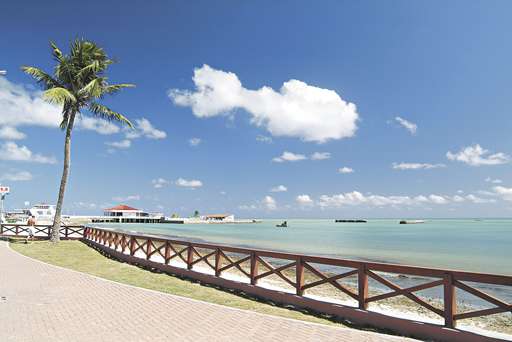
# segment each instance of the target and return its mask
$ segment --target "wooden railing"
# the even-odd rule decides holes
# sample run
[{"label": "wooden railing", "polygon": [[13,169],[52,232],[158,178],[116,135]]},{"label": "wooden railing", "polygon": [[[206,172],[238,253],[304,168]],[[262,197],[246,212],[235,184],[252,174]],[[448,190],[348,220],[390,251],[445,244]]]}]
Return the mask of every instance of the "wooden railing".
[{"label": "wooden railing", "polygon": [[[0,227],[0,236],[28,236],[28,226],[20,224],[2,224]],[[66,239],[81,239],[84,235],[85,227],[80,225],[61,225],[60,232],[61,238]],[[52,225],[34,225],[34,232],[35,238],[49,238],[51,234]]]},{"label": "wooden railing", "polygon": [[[201,262],[203,272],[208,268],[211,277],[222,279],[222,284],[229,286],[234,282],[222,278],[223,273],[229,270],[236,270],[252,288],[257,287],[259,281],[270,276],[277,276],[293,290],[295,296],[305,297],[307,291],[319,286],[328,285],[350,297],[357,303],[354,309],[367,310],[368,304],[399,296],[404,296],[436,315],[444,319],[444,327],[455,328],[456,322],[465,319],[507,312],[512,312],[512,305],[481,290],[478,285],[490,284],[504,286],[512,292],[512,276],[497,275],[379,263],[358,261],[298,254],[294,254],[205,243],[192,242],[169,239],[158,236],[135,234],[91,227],[85,227],[84,239],[104,249],[135,260],[148,261],[151,267],[162,268],[165,272],[165,265],[180,264],[183,269],[193,271]],[[477,309],[461,313],[457,311],[456,289],[467,292],[492,305],[491,309]],[[415,292],[438,287],[442,290],[444,301],[442,307],[435,306],[419,296]],[[389,275],[410,275],[427,281],[421,284],[404,288],[389,279]],[[390,289],[387,293],[369,291],[369,279]],[[358,286],[350,286],[340,281],[351,277]],[[337,267],[343,270],[335,274],[330,270]],[[306,279],[305,272],[310,275]],[[325,268],[331,268],[326,273]]]}]

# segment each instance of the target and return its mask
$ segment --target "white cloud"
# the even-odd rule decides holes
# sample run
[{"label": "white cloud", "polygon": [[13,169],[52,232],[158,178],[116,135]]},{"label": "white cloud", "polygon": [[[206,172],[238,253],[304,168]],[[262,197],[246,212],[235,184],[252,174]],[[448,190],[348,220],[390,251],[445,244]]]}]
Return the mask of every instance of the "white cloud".
[{"label": "white cloud", "polygon": [[299,161],[307,159],[307,158],[305,155],[301,154],[297,154],[290,152],[286,151],[284,152],[283,152],[281,156],[273,158],[272,161],[281,163],[286,161],[291,162]]},{"label": "white cloud", "polygon": [[[428,195],[408,196],[407,195],[399,196],[365,195],[357,191],[332,195],[322,195],[317,202],[318,206],[326,208],[333,207],[354,206],[365,205],[371,207],[385,207],[387,206],[401,208],[405,207],[433,205],[445,205],[455,203],[459,203],[467,201],[478,204],[487,203],[494,203],[495,199],[489,199],[478,197],[472,194],[464,196],[456,195],[452,196],[448,196],[433,194]],[[512,189],[510,189],[510,200],[512,200]]]},{"label": "white cloud", "polygon": [[130,148],[131,144],[131,141],[127,139],[123,139],[125,140],[110,142],[105,142],[106,145],[116,148],[121,149],[126,149]]},{"label": "white cloud", "polygon": [[238,209],[243,210],[257,210],[258,208],[259,207],[254,204],[246,205],[248,204],[242,204],[244,205],[240,205],[239,204]]},{"label": "white cloud", "polygon": [[[42,92],[38,90],[31,90],[19,85],[10,82],[4,77],[0,77],[0,125],[2,131],[6,127],[14,128],[20,126],[37,126],[53,128],[58,128],[62,119],[61,108],[57,105],[47,103],[42,98]],[[81,115],[76,122],[76,128],[84,130],[91,130],[103,135],[108,135],[117,133],[121,131],[119,127],[113,123],[93,116]],[[165,132],[154,129],[147,119],[136,120],[138,136],[143,135],[149,138],[156,139],[161,139],[166,137]],[[10,138],[3,138],[13,140],[22,138],[15,138],[11,136]],[[9,132],[12,136],[13,131]]]},{"label": "white cloud", "polygon": [[2,126],[4,127],[0,127],[0,139],[13,140],[21,140],[26,138],[25,134],[19,131],[14,127],[8,126]]},{"label": "white cloud", "polygon": [[286,186],[282,185],[279,185],[270,189],[271,192],[286,192],[288,190]]},{"label": "white cloud", "polygon": [[158,179],[153,179],[151,182],[154,188],[163,188],[165,186],[169,185],[170,182],[167,180],[163,178],[156,178]]},{"label": "white cloud", "polygon": [[411,206],[429,204],[445,204],[449,202],[448,198],[443,196],[433,194],[428,196],[421,195],[413,197],[407,196],[401,196],[365,195],[357,191],[353,191],[353,192],[330,195],[321,195],[318,202],[317,202],[320,207],[332,207],[353,206],[364,205],[377,207],[392,206]]},{"label": "white cloud", "polygon": [[345,174],[353,173],[355,171],[352,168],[348,167],[342,167],[338,169],[338,173]]},{"label": "white cloud", "polygon": [[33,177],[31,173],[27,171],[19,171],[17,172],[12,172],[4,173],[4,174],[0,176],[0,181],[29,181],[33,179]]},{"label": "white cloud", "polygon": [[121,196],[113,197],[112,200],[121,202],[130,201],[137,201],[141,199],[140,195],[130,195],[123,197]]},{"label": "white cloud", "polygon": [[141,137],[145,137],[151,139],[163,139],[167,137],[166,132],[157,129],[153,126],[149,120],[145,118],[135,119],[135,128],[131,129],[127,129],[126,138],[129,139],[135,139]]},{"label": "white cloud", "polygon": [[447,166],[444,164],[440,164],[420,163],[407,163],[401,162],[403,163],[393,163],[392,166],[393,169],[402,170],[410,170],[427,169],[442,168]]},{"label": "white cloud", "polygon": [[330,159],[331,157],[331,153],[327,152],[316,152],[312,154],[310,158],[312,160],[323,160]]},{"label": "white cloud", "polygon": [[193,189],[198,188],[203,186],[203,183],[199,180],[187,180],[182,178],[178,178],[175,183],[177,186],[182,187],[192,188]]},{"label": "white cloud", "polygon": [[47,164],[54,164],[57,162],[54,156],[44,156],[40,154],[34,154],[28,147],[24,146],[20,146],[13,142],[4,142],[0,147],[0,160],[20,161],[40,163]]},{"label": "white cloud", "polygon": [[507,201],[512,201],[512,188],[508,188],[501,186],[495,186],[493,189],[501,198]]},{"label": "white cloud", "polygon": [[118,126],[106,120],[93,117],[85,116],[82,115],[78,121],[76,127],[80,129],[91,130],[103,135],[108,135],[117,133],[121,130]]},{"label": "white cloud", "polygon": [[[458,195],[453,196],[448,199],[453,202],[458,203],[468,201],[477,204],[490,203],[494,203],[497,201],[494,199],[484,198],[478,197],[473,194],[470,194],[463,197]],[[485,195],[492,195],[490,196],[496,195],[493,193],[485,192]]]},{"label": "white cloud", "polygon": [[431,203],[438,204],[444,204],[448,203],[448,200],[445,198],[441,196],[432,194],[433,195],[429,195],[428,198],[431,202]]},{"label": "white cloud", "polygon": [[455,202],[464,202],[465,200],[465,198],[461,196],[457,195],[455,195],[452,197],[452,201]]},{"label": "white cloud", "polygon": [[464,197],[471,202],[479,204],[484,203],[493,203],[497,201],[494,199],[487,199],[475,196],[476,195],[470,194]]},{"label": "white cloud", "polygon": [[[14,128],[18,126],[38,126],[54,128],[58,128],[62,118],[61,109],[59,106],[47,103],[42,98],[42,92],[37,90],[30,90],[22,86],[14,84],[4,78],[0,78],[0,118],[0,126]],[[95,131],[101,134],[111,134],[119,132],[119,128],[110,122],[97,118],[83,116],[76,122],[78,128]],[[17,139],[12,137],[7,139]]]},{"label": "white cloud", "polygon": [[498,179],[492,179],[491,177],[487,177],[485,180],[485,182],[489,182],[493,184],[501,184],[502,182],[502,180]]},{"label": "white cloud", "polygon": [[263,198],[262,203],[265,208],[269,210],[274,210],[277,208],[277,204],[274,198],[268,195]]},{"label": "white cloud", "polygon": [[397,116],[395,119],[398,123],[409,131],[412,135],[416,134],[417,130],[417,125],[407,120]]},{"label": "white cloud", "polygon": [[194,138],[189,139],[189,144],[194,147],[199,145],[199,144],[203,141],[199,138],[194,137]]},{"label": "white cloud", "polygon": [[484,196],[496,196],[496,193],[494,192],[489,191],[485,190],[479,190],[477,191],[476,192],[476,193]]},{"label": "white cloud", "polygon": [[265,143],[270,144],[273,142],[273,139],[270,137],[262,135],[258,135],[256,138],[256,141]]},{"label": "white cloud", "polygon": [[5,77],[0,77],[0,126],[7,126],[11,127],[24,126],[36,126],[51,127],[55,128],[59,126],[61,119],[61,111],[58,106],[47,103],[41,98],[42,92],[29,90],[21,86],[10,82]]},{"label": "white cloud", "polygon": [[355,134],[358,115],[355,104],[344,101],[335,91],[308,85],[301,81],[292,79],[284,83],[278,93],[270,87],[265,86],[257,90],[251,90],[243,87],[236,74],[214,69],[206,65],[195,69],[193,79],[196,89],[195,91],[171,89],[168,94],[176,105],[191,107],[194,114],[198,117],[210,117],[228,114],[238,108],[243,109],[251,114],[251,122],[256,125],[265,127],[272,135],[279,136],[298,137],[306,141],[323,142],[333,139],[339,139],[351,137]]},{"label": "white cloud", "polygon": [[462,162],[472,166],[491,165],[496,165],[508,163],[510,160],[509,156],[501,152],[492,154],[487,150],[482,148],[479,144],[474,145],[466,147],[457,153],[447,152],[446,156],[449,160]]},{"label": "white cloud", "polygon": [[313,205],[314,201],[310,198],[310,196],[306,194],[301,194],[303,195],[298,195],[296,198],[296,202],[300,205]]}]

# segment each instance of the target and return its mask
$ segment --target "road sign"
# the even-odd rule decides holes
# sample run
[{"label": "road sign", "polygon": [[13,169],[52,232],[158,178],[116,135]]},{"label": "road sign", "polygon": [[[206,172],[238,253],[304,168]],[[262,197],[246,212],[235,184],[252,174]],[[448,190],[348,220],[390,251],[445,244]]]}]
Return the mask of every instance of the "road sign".
[{"label": "road sign", "polygon": [[8,194],[10,192],[10,188],[7,186],[0,186],[0,193],[1,195]]}]

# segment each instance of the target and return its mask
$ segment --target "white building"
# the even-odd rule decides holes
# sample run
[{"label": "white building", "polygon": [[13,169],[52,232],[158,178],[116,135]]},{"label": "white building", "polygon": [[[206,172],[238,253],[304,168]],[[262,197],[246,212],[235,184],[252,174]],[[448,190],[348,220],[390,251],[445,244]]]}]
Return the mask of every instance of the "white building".
[{"label": "white building", "polygon": [[222,214],[216,214],[212,215],[206,215],[200,218],[203,220],[209,223],[233,223],[235,220],[234,215]]},{"label": "white building", "polygon": [[149,213],[142,210],[138,209],[125,205],[118,205],[112,208],[104,209],[104,217],[96,217],[92,219],[92,223],[101,223],[105,222],[116,223],[161,223],[164,219],[164,215],[161,213]]}]

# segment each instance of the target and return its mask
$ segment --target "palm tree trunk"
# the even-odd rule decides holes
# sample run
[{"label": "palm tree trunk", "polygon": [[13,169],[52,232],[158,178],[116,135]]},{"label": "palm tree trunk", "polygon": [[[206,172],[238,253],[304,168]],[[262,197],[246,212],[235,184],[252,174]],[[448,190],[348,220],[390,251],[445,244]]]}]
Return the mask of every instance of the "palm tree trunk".
[{"label": "palm tree trunk", "polygon": [[72,112],[70,115],[66,130],[64,149],[64,160],[63,171],[59,191],[58,202],[57,200],[55,215],[51,233],[50,241],[55,243],[60,241],[60,234],[61,216],[62,208],[66,186],[68,178],[70,166],[71,148],[71,135],[73,127],[75,117],[76,113]]}]

